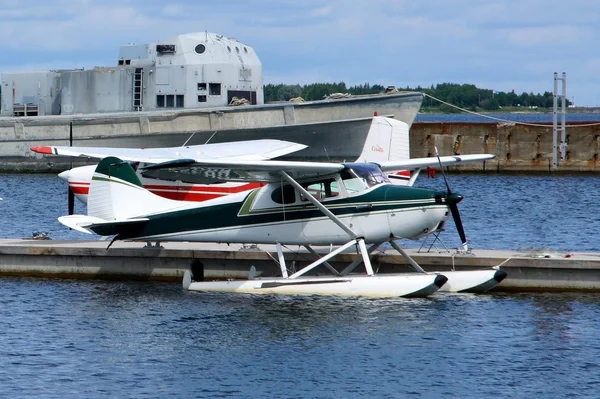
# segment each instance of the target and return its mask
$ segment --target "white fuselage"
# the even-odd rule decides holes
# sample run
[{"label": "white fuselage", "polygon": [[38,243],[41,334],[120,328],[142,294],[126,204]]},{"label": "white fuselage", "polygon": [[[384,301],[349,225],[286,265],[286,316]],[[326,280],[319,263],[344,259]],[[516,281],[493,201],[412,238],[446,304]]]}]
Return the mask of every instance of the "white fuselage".
[{"label": "white fuselage", "polygon": [[[144,239],[163,241],[218,242],[238,242],[262,244],[273,244],[280,242],[292,245],[340,245],[347,242],[352,238],[347,233],[325,216],[312,218],[247,225],[240,225],[211,229],[207,229],[149,236]],[[349,227],[360,237],[364,237],[367,242],[383,242],[393,238],[418,239],[437,228],[441,222],[446,221],[448,217],[448,209],[446,205],[441,204],[422,207],[408,208],[339,216],[340,220]]]}]

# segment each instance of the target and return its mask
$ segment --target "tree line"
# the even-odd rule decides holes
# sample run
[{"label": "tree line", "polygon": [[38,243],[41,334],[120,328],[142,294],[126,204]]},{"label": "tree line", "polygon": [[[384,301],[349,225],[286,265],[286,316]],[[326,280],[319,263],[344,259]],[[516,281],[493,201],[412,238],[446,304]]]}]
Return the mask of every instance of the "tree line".
[{"label": "tree line", "polygon": [[[434,98],[458,107],[475,111],[479,110],[494,111],[502,108],[521,107],[536,109],[553,107],[553,93],[547,91],[542,94],[526,93],[517,94],[514,90],[506,92],[480,88],[472,84],[440,83],[425,89],[419,86],[414,88],[406,87],[396,89],[402,91],[415,91],[424,93]],[[354,95],[374,94],[383,93],[389,88],[376,84],[372,85],[368,83],[347,87],[343,81],[338,83],[316,83],[304,85],[268,84],[264,86],[264,99],[266,103],[273,102],[288,101],[293,98],[300,97],[306,101],[320,100],[334,93],[347,93]],[[423,103],[422,108],[436,110],[443,112],[457,112],[456,108],[427,97]],[[567,106],[572,104],[567,100]]]},{"label": "tree line", "polygon": [[[397,90],[422,92],[430,96],[425,98],[422,107],[423,112],[429,110],[439,112],[459,112],[456,108],[435,100],[435,98],[454,106],[474,111],[482,110],[487,111],[495,111],[502,108],[521,107],[536,109],[553,107],[553,93],[547,91],[542,94],[526,93],[517,94],[514,90],[508,92],[496,91],[489,89],[479,88],[472,84],[441,83],[425,88],[418,86],[414,88],[407,87],[403,88],[398,87]],[[347,87],[343,81],[338,83],[316,83],[304,85],[268,84],[264,86],[264,103],[281,102],[300,97],[306,101],[320,100],[334,93],[348,93],[352,95],[380,94],[391,88],[376,84],[372,85],[368,83]],[[567,99],[567,106],[573,104]]]}]

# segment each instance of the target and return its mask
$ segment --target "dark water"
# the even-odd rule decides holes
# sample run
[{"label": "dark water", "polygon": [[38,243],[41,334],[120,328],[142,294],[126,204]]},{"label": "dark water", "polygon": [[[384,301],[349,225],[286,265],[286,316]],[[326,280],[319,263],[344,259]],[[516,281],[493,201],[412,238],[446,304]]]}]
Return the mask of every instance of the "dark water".
[{"label": "dark water", "polygon": [[[454,398],[517,397],[554,398],[558,397],[597,398],[600,379],[600,294],[436,295],[427,299],[383,300],[189,293],[177,284],[87,281],[17,278],[1,278],[0,289],[0,397],[89,398],[235,397],[240,398],[349,398],[450,397]],[[596,193],[600,178],[565,176],[450,175],[452,189],[466,196],[460,205],[469,240],[475,248],[549,248],[566,251],[600,251],[596,233],[600,226]],[[29,237],[34,230],[49,231],[52,238],[86,238],[90,237],[64,229],[55,219],[66,211],[66,189],[58,177],[38,175],[0,175],[2,237]],[[443,187],[442,179],[419,179],[419,186]],[[451,228],[445,234],[448,246],[459,245]]]},{"label": "dark water", "polygon": [[[553,123],[553,113],[494,113],[472,114],[468,113],[446,114],[425,114],[419,113],[414,122],[446,122],[450,123],[469,122],[467,123],[478,122],[498,123],[498,120],[526,123]],[[589,123],[600,122],[600,113],[567,113],[565,119],[566,123]],[[561,120],[560,114],[558,117],[558,124]]]}]

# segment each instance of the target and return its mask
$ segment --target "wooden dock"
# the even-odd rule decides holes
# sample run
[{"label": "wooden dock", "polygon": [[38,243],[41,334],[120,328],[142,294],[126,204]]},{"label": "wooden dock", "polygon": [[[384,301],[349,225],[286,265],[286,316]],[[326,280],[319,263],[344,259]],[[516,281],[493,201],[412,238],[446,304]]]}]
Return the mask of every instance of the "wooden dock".
[{"label": "wooden dock", "polygon": [[[275,276],[280,274],[275,247],[266,245],[252,246],[217,244],[165,242],[158,248],[147,248],[143,242],[116,242],[107,251],[108,241],[73,241],[2,239],[0,243],[0,276],[17,276],[84,279],[182,281],[183,273],[194,265],[203,265],[206,279],[221,279],[246,278],[252,265],[256,267],[258,276]],[[416,249],[405,248],[407,252],[427,271],[470,270],[499,266],[508,273],[508,277],[497,287],[495,291],[585,291],[600,292],[600,253],[561,253],[494,250],[474,250],[469,254],[458,253],[454,250],[449,252],[420,252]],[[383,252],[376,252],[373,257],[373,267],[381,273],[411,271],[404,259],[391,248]],[[313,261],[314,257],[305,250],[296,247],[285,250],[287,267],[299,267]],[[359,255],[355,253],[344,253],[334,258],[333,265],[337,267],[349,263]],[[326,270],[317,268],[317,272]]]}]

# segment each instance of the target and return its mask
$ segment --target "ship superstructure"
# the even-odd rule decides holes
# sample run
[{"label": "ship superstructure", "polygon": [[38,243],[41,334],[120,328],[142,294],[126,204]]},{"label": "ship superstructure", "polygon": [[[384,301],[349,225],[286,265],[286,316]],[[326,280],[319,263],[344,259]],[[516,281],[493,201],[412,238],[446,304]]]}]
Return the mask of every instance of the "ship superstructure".
[{"label": "ship superstructure", "polygon": [[263,76],[262,65],[253,48],[232,38],[210,32],[200,32],[177,35],[151,44],[128,44],[120,47],[116,66],[87,69],[58,70],[38,72],[3,73],[1,78],[2,88],[1,116],[12,116],[68,115],[178,109],[192,109],[224,106],[234,101],[250,104],[263,104]]}]

